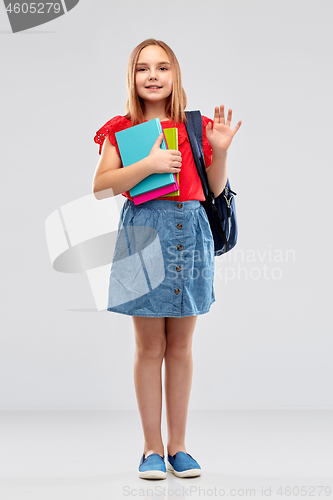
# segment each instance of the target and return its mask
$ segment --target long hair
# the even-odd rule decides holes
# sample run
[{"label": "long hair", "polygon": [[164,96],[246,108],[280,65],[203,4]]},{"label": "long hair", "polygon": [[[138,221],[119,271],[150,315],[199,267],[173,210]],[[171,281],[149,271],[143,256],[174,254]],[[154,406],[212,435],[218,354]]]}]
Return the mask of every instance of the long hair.
[{"label": "long hair", "polygon": [[167,44],[162,41],[151,38],[145,40],[135,47],[131,54],[128,62],[126,79],[128,96],[126,107],[126,118],[131,119],[132,125],[135,125],[144,121],[144,103],[141,97],[138,96],[136,89],[136,66],[141,50],[146,47],[152,45],[157,45],[164,49],[170,60],[173,73],[173,84],[172,91],[166,102],[166,115],[170,117],[175,123],[186,122],[185,108],[187,104],[187,100],[185,92],[182,86],[181,77],[181,70],[177,59],[173,51]]}]

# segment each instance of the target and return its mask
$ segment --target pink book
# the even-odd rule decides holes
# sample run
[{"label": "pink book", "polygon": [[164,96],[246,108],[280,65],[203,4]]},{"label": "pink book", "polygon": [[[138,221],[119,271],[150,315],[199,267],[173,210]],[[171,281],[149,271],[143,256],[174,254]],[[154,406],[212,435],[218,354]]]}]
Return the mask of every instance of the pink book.
[{"label": "pink book", "polygon": [[133,197],[134,204],[137,205],[155,198],[160,197],[171,192],[175,191],[179,189],[179,185],[177,179],[176,174],[174,174],[175,182],[172,184],[164,186],[161,187],[141,194]]}]

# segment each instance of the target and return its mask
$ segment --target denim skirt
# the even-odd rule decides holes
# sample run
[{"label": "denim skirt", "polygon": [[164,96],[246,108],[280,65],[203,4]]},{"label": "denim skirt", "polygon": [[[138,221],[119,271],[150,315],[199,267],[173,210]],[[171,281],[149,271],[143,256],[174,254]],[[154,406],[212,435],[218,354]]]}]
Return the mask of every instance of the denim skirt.
[{"label": "denim skirt", "polygon": [[136,206],[132,200],[126,199],[121,211],[114,253],[109,278],[108,311],[134,316],[161,317],[184,317],[207,313],[215,300],[214,285],[214,241],[205,209],[197,199],[179,202],[174,200],[161,200],[153,199]]}]

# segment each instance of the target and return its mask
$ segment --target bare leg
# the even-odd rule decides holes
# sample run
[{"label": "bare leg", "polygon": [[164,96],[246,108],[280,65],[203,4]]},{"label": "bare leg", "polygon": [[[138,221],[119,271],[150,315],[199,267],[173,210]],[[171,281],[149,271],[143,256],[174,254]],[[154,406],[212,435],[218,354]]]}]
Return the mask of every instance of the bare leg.
[{"label": "bare leg", "polygon": [[191,316],[180,318],[173,318],[169,317],[165,318],[166,322],[166,339],[167,343],[165,357],[165,390],[168,436],[167,452],[172,455],[179,451],[186,452],[185,441],[186,424],[192,381],[193,368],[192,349],[192,344],[193,332],[195,327],[197,316]]},{"label": "bare leg", "polygon": [[136,394],[144,435],[144,451],[145,457],[153,453],[159,453],[162,457],[164,454],[164,447],[162,439],[161,430],[162,400],[162,382],[161,369],[166,348],[165,317],[142,317],[132,316],[133,320],[136,344],[134,366],[134,379]]}]

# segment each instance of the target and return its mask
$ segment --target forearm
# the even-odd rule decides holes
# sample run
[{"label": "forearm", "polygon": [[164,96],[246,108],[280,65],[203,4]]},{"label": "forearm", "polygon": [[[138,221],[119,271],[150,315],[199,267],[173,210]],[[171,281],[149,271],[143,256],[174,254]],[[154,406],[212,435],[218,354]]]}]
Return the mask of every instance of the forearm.
[{"label": "forearm", "polygon": [[207,176],[210,189],[214,194],[215,197],[219,196],[222,192],[226,184],[228,175],[227,151],[213,150],[212,159],[211,165],[207,169]]},{"label": "forearm", "polygon": [[108,170],[99,176],[94,182],[93,191],[97,199],[102,199],[108,197],[115,196],[132,188],[146,177],[151,174],[150,166],[145,157],[144,159],[129,166]]}]

